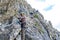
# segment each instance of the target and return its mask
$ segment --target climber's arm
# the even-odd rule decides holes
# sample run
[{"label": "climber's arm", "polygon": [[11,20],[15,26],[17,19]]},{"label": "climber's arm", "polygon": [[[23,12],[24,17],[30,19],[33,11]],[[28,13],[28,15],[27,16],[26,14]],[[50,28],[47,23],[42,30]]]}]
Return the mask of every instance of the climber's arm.
[{"label": "climber's arm", "polygon": [[21,19],[20,15],[18,18],[20,22],[22,22]]}]

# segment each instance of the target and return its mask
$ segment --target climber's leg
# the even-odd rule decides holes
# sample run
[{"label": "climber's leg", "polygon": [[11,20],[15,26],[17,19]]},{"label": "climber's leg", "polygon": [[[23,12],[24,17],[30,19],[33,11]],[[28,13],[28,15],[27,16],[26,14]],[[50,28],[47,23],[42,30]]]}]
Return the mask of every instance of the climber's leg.
[{"label": "climber's leg", "polygon": [[24,35],[23,39],[25,40],[25,28],[23,28],[23,37]]},{"label": "climber's leg", "polygon": [[25,40],[25,27],[24,29],[25,25],[26,24],[21,24],[21,40]]},{"label": "climber's leg", "polygon": [[25,40],[25,30],[23,28],[21,31],[21,40]]}]

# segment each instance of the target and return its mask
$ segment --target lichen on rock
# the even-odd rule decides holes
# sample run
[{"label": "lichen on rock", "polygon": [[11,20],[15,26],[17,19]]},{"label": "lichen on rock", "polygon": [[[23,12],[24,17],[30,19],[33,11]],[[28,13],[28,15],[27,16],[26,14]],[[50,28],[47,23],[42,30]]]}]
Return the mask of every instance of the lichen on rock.
[{"label": "lichen on rock", "polygon": [[[29,4],[24,0],[0,0],[0,40],[12,40],[16,39],[17,40],[21,40],[21,33],[20,35],[21,31],[21,26],[20,28],[21,24],[20,26],[19,21],[17,17],[22,11],[26,17],[26,25],[27,29],[26,27],[26,34],[25,32],[26,36],[26,38],[25,36],[26,40],[60,40],[60,32],[59,32],[55,29],[52,27],[52,23],[49,21],[45,20],[42,14],[37,10],[36,10],[29,5],[31,4]],[[30,13],[33,13],[33,16],[32,14],[33,20],[31,17]]]}]

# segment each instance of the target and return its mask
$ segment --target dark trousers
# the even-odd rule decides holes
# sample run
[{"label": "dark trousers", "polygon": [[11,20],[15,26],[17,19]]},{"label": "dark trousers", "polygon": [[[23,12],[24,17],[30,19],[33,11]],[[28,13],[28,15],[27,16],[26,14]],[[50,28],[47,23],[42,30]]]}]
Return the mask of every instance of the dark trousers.
[{"label": "dark trousers", "polygon": [[25,27],[26,23],[22,23],[21,26],[21,40],[25,40]]},{"label": "dark trousers", "polygon": [[21,28],[25,28],[26,22],[22,23],[21,24]]}]

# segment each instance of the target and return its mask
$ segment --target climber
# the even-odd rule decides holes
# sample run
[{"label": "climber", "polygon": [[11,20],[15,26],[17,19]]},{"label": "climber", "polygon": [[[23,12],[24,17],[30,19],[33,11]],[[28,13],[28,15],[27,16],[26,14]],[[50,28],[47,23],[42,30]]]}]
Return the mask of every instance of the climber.
[{"label": "climber", "polygon": [[24,28],[26,24],[26,18],[24,14],[25,13],[20,13],[20,14],[19,18],[18,18],[21,24],[21,28]]},{"label": "climber", "polygon": [[20,13],[20,15],[18,19],[19,19],[21,26],[21,40],[25,40],[25,28],[26,22],[26,18],[24,14],[25,13]]}]

